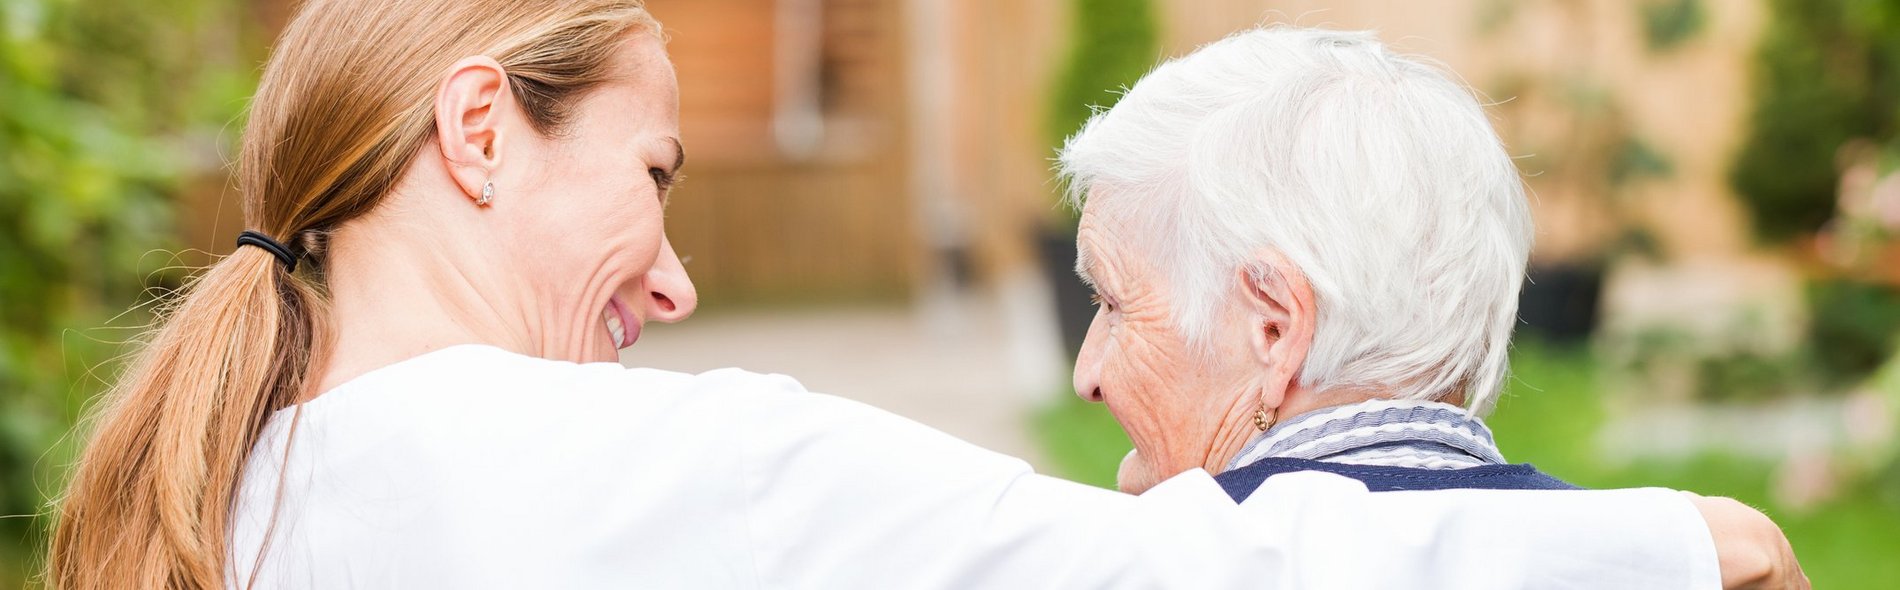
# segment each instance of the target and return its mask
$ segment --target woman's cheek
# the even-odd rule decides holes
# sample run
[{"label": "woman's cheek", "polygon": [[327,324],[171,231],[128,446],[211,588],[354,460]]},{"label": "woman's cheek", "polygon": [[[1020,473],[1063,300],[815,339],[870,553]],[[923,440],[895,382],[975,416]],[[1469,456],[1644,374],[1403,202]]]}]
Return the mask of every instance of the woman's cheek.
[{"label": "woman's cheek", "polygon": [[1118,471],[1118,487],[1130,493],[1138,493],[1159,482],[1159,475],[1172,452],[1163,408],[1153,403],[1154,384],[1142,380],[1143,371],[1132,370],[1127,358],[1111,359],[1112,363],[1105,372],[1103,382],[1109,392],[1105,397],[1106,405],[1128,436],[1134,448],[1125,456]]},{"label": "woman's cheek", "polygon": [[1159,326],[1132,323],[1124,325],[1117,338],[1103,382],[1115,384],[1107,397],[1108,404],[1138,450],[1124,459],[1118,480],[1143,490],[1181,472],[1200,466],[1198,449],[1202,449],[1196,416],[1197,410],[1189,401],[1196,399],[1190,366],[1183,363],[1185,348],[1178,339],[1168,338],[1169,332],[1147,329]]}]

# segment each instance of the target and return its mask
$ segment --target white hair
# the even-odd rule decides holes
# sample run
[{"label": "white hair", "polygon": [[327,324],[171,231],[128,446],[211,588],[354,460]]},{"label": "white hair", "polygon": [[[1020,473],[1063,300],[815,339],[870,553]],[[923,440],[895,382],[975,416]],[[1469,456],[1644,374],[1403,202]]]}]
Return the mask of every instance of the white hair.
[{"label": "white hair", "polygon": [[1132,233],[1124,236],[1172,286],[1178,328],[1188,341],[1210,351],[1212,325],[1242,269],[1261,276],[1256,254],[1268,248],[1286,257],[1309,280],[1317,299],[1317,328],[1298,382],[1321,391],[1349,387],[1382,389],[1401,399],[1441,399],[1461,392],[1473,413],[1490,411],[1506,378],[1509,342],[1533,233],[1521,178],[1474,95],[1434,65],[1388,52],[1371,33],[1271,27],[1241,32],[1161,65],[1137,82],[1113,108],[1097,114],[1066,144],[1059,159],[1074,206],[1088,198],[1094,214],[1113,218]]}]

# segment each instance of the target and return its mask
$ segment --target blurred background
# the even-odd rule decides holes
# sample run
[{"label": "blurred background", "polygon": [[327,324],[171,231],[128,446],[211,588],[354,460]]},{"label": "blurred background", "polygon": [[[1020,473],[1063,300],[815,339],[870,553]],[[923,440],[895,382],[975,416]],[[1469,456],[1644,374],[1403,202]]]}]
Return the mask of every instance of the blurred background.
[{"label": "blurred background", "polygon": [[[649,0],[668,30],[682,88],[683,126],[693,163],[669,210],[669,231],[705,301],[693,321],[650,329],[624,362],[693,372],[730,365],[796,376],[812,389],[866,400],[1073,478],[1109,487],[1128,442],[1103,409],[1078,402],[1068,384],[1071,357],[1092,310],[1070,270],[1074,217],[1059,206],[1049,160],[1059,140],[1159,60],[1261,22],[1376,30],[1389,45],[1444,62],[1485,99],[1531,188],[1539,232],[1507,396],[1491,421],[1508,456],[1589,487],[1662,485],[1741,498],[1782,523],[1817,588],[1900,587],[1900,354],[1900,1],[1848,0]],[[74,445],[71,431],[161,297],[231,243],[241,224],[226,170],[266,48],[296,3],[266,0],[0,0],[0,585],[24,584]]]}]

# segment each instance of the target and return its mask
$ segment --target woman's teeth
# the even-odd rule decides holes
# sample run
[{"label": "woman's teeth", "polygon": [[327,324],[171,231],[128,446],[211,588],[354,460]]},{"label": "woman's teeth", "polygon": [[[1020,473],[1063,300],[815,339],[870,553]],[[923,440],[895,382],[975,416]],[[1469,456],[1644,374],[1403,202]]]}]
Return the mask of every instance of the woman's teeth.
[{"label": "woman's teeth", "polygon": [[628,346],[625,327],[619,315],[611,304],[602,312],[603,320],[611,336],[615,348],[623,348]]}]

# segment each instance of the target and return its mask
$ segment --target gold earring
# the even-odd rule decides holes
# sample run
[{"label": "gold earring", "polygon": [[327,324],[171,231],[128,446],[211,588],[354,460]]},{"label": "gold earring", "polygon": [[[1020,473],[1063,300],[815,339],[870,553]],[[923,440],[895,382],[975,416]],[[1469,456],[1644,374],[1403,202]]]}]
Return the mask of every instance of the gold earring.
[{"label": "gold earring", "polygon": [[495,192],[494,182],[490,181],[485,182],[480,195],[475,203],[479,206],[485,206],[489,204],[493,197]]},{"label": "gold earring", "polygon": [[1259,408],[1254,416],[1254,425],[1262,432],[1269,430],[1277,419],[1277,416],[1271,416],[1268,411],[1263,400],[1261,400]]}]

